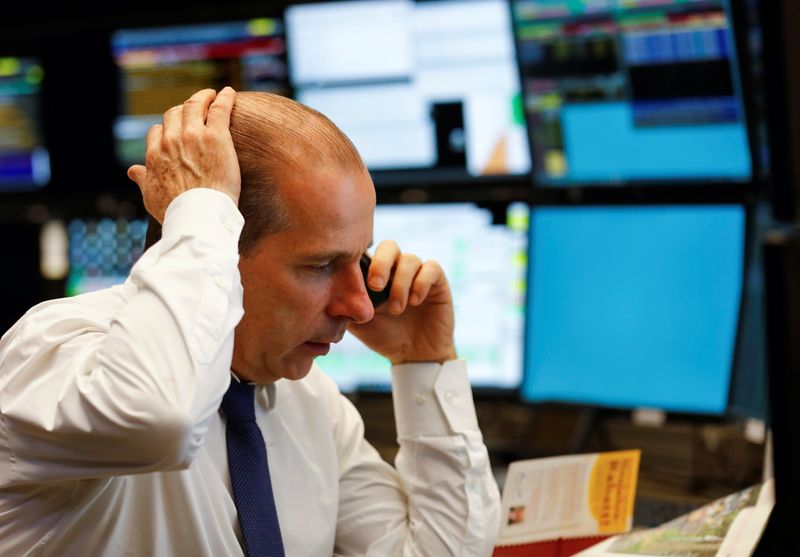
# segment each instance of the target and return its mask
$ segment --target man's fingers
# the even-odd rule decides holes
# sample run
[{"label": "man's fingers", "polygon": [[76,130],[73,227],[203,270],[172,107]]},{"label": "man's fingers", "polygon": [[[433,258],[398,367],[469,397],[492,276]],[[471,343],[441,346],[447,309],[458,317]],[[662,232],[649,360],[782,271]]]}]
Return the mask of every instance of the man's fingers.
[{"label": "man's fingers", "polygon": [[165,131],[171,128],[180,129],[183,109],[183,105],[176,105],[164,112],[162,119],[163,127]]},{"label": "man's fingers", "polygon": [[146,164],[148,164],[152,157],[156,156],[156,153],[160,150],[163,133],[163,127],[159,123],[150,127],[146,137]]},{"label": "man's fingers", "polygon": [[398,259],[392,280],[392,284],[389,301],[389,309],[390,313],[397,314],[403,312],[406,308],[411,288],[417,274],[422,266],[422,262],[416,255],[404,253]]},{"label": "man's fingers", "polygon": [[162,135],[162,141],[166,140],[165,145],[175,145],[179,144],[182,125],[182,113],[184,112],[182,104],[171,108],[164,113],[162,120],[163,120]]},{"label": "man's fingers", "polygon": [[236,94],[233,88],[229,87],[224,87],[216,96],[207,108],[207,113],[206,124],[211,127],[212,126],[222,127],[226,129],[230,128],[230,117],[234,103]]},{"label": "man's fingers", "polygon": [[127,171],[127,176],[138,185],[141,190],[145,182],[146,176],[146,167],[142,165],[136,165],[130,166]]},{"label": "man's fingers", "polygon": [[444,278],[444,272],[440,265],[435,261],[426,261],[416,276],[412,285],[408,303],[412,306],[416,306],[422,303],[428,295],[432,287]]},{"label": "man's fingers", "polygon": [[400,249],[396,242],[391,240],[387,240],[380,243],[376,248],[368,274],[368,286],[373,290],[379,291],[383,290],[389,279],[393,267],[400,254]]},{"label": "man's fingers", "polygon": [[195,126],[201,126],[206,123],[209,107],[218,95],[213,89],[204,89],[195,93],[187,100],[182,104],[182,123],[184,127]]}]

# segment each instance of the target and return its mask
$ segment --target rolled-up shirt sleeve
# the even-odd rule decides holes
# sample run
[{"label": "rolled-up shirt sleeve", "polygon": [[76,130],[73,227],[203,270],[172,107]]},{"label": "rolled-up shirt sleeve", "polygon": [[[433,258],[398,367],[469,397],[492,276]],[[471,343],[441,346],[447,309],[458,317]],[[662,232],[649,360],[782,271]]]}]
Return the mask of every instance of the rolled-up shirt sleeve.
[{"label": "rolled-up shirt sleeve", "polygon": [[393,368],[393,395],[396,423],[400,448],[395,461],[396,469],[382,462],[375,451],[365,442],[359,447],[357,439],[364,426],[359,422],[355,425],[341,486],[340,514],[337,535],[337,555],[424,556],[436,555],[485,556],[491,555],[500,527],[500,502],[498,486],[492,474],[487,450],[479,430],[465,362],[456,360],[442,364],[428,363],[400,365]]},{"label": "rolled-up shirt sleeve", "polygon": [[232,353],[234,328],[242,316],[242,289],[238,269],[238,241],[244,220],[228,195],[200,187],[181,194],[167,207],[162,238],[138,260],[124,286],[71,299],[54,300],[33,308],[0,340],[0,487],[33,481],[96,477],[181,468],[190,465],[230,380],[229,368]]}]

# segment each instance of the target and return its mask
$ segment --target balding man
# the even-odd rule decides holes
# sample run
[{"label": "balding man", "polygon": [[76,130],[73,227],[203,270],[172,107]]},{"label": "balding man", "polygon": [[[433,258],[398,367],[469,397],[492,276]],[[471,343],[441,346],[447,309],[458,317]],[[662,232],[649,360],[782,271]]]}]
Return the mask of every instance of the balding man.
[{"label": "balding man", "polygon": [[[73,298],[49,301],[32,308],[0,341],[0,555],[108,556],[351,555],[490,555],[499,525],[498,492],[477,424],[464,362],[457,360],[453,343],[453,310],[448,283],[439,265],[401,252],[393,241],[377,246],[367,279],[371,289],[382,290],[392,274],[389,303],[373,309],[358,262],[371,243],[375,194],[369,174],[350,141],[324,116],[287,98],[228,89],[199,91],[181,106],[170,109],[148,135],[146,166],[132,166],[128,175],[140,186],[147,211],[163,225],[162,238],[145,252],[123,285]],[[348,330],[393,363],[393,393],[400,451],[394,469],[365,441],[360,415],[313,362]],[[246,449],[236,435],[250,431]]]}]

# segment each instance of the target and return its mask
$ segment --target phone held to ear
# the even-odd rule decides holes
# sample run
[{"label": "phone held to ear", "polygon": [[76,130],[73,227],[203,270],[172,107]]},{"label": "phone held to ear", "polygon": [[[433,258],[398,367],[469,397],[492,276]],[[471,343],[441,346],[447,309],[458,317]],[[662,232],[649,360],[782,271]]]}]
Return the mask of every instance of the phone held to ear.
[{"label": "phone held to ear", "polygon": [[[382,291],[373,291],[368,285],[366,289],[369,297],[374,307],[376,308],[387,300],[388,300],[392,282],[391,276]],[[365,284],[367,284],[368,273],[371,262],[371,258],[366,252],[361,256],[360,265]]]}]

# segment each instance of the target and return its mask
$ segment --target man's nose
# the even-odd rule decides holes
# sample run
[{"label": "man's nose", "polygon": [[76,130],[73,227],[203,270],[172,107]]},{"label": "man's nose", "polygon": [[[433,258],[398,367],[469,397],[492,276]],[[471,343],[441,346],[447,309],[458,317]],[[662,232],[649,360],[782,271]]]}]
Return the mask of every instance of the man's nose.
[{"label": "man's nose", "polygon": [[350,266],[337,283],[329,308],[329,312],[332,317],[346,318],[358,324],[370,321],[374,316],[374,308],[367,292],[365,283],[358,263]]}]

